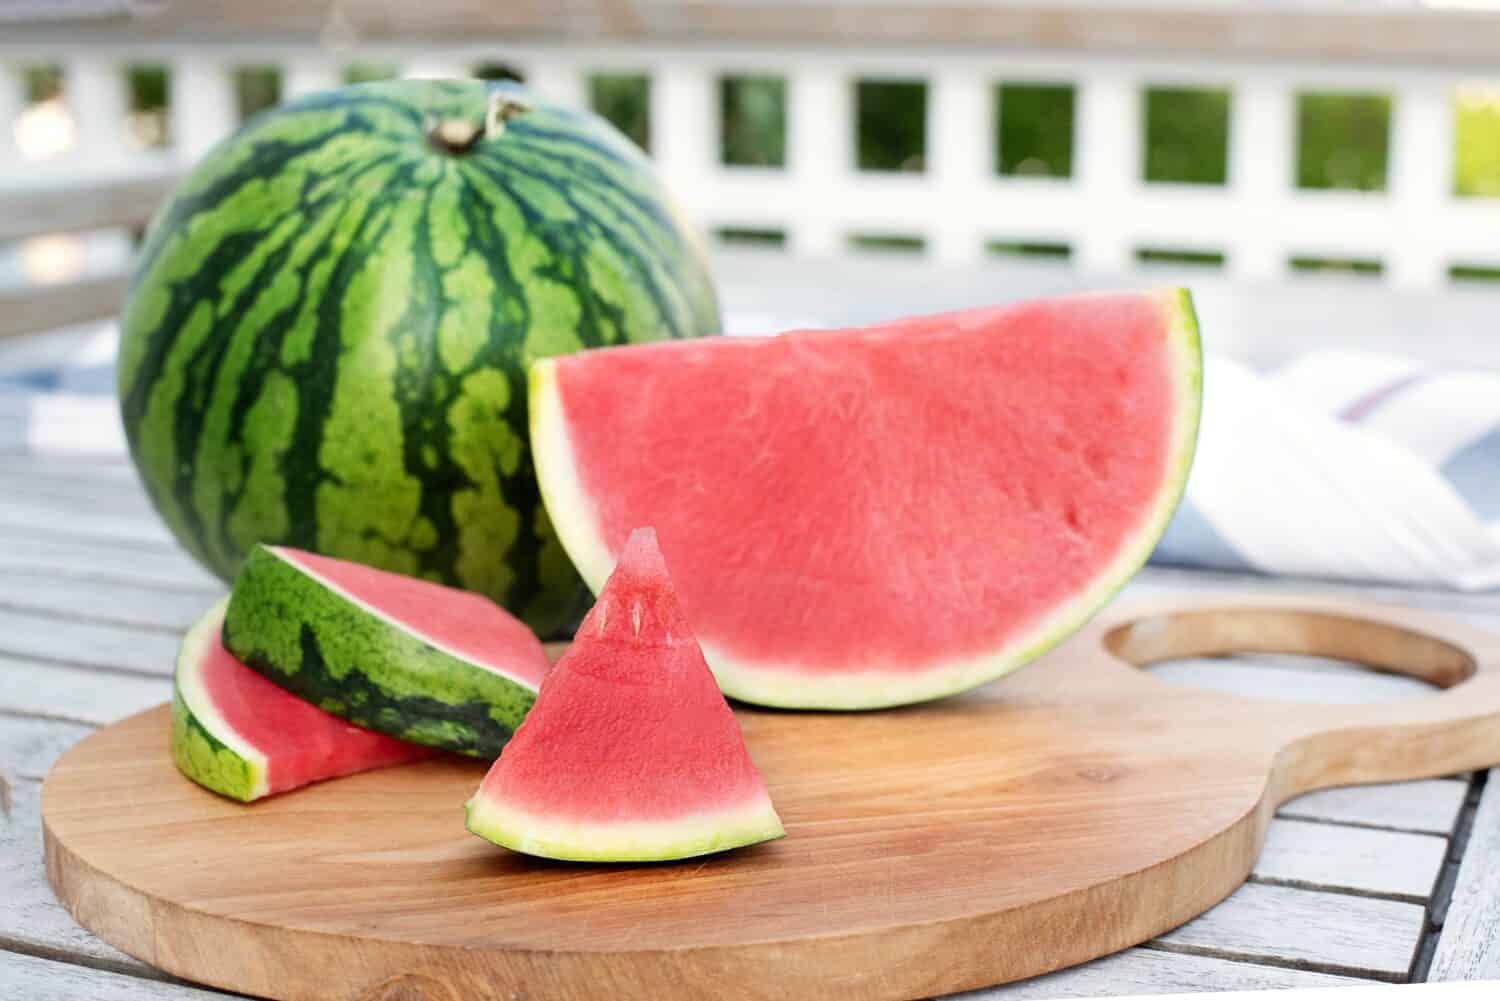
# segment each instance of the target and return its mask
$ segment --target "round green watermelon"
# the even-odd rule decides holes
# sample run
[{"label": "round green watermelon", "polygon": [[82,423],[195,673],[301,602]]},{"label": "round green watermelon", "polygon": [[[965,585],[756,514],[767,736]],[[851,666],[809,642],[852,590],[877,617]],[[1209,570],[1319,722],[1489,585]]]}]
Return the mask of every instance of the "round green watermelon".
[{"label": "round green watermelon", "polygon": [[519,87],[471,81],[396,81],[354,86],[311,96],[256,118],[202,160],[155,219],[145,244],[123,316],[118,388],[131,452],[156,506],[185,548],[228,581],[256,542],[288,545],[485,593],[547,636],[566,626],[587,594],[541,507],[529,446],[526,369],[533,360],[599,346],[717,333],[720,323],[715,291],[701,246],[681,222],[645,156],[600,117],[539,102]]}]

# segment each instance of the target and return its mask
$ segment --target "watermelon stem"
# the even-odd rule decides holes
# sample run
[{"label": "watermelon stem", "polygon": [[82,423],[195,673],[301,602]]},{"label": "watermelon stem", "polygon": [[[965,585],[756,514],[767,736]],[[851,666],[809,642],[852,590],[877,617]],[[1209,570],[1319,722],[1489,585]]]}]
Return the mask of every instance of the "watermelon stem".
[{"label": "watermelon stem", "polygon": [[429,119],[427,126],[428,141],[438,150],[455,155],[466,153],[482,139],[497,136],[503,132],[508,121],[530,110],[530,105],[514,96],[497,90],[491,93],[483,122],[478,123],[462,118]]}]

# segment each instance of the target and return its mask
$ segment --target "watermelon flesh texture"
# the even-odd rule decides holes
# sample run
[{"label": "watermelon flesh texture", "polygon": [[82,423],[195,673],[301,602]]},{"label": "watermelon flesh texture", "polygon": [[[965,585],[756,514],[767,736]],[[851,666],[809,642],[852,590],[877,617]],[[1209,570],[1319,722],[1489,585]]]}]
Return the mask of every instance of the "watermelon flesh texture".
[{"label": "watermelon flesh texture", "polygon": [[496,604],[483,597],[407,576],[376,570],[356,563],[279,546],[277,554],[389,621],[406,623],[432,645],[464,659],[509,674],[534,689],[548,668],[544,649],[534,634],[519,620],[507,614],[497,614]]},{"label": "watermelon flesh texture", "polygon": [[526,625],[483,596],[341,560],[283,547],[256,547],[240,572],[225,616],[224,645],[244,663],[297,696],[348,721],[406,741],[485,758],[495,758],[531,706],[549,662],[542,644]]},{"label": "watermelon flesh texture", "polygon": [[763,780],[748,753],[738,723],[715,682],[677,600],[653,530],[643,528],[631,535],[618,564],[573,642],[543,682],[537,703],[467,806],[468,829],[488,840],[526,854],[574,861],[658,861],[702,855],[784,836]]},{"label": "watermelon flesh texture", "polygon": [[180,651],[174,680],[172,754],[180,771],[191,780],[221,795],[248,802],[330,778],[432,757],[436,751],[356,727],[291,695],[236,659],[223,646],[220,636],[226,602],[220,601],[187,632]]},{"label": "watermelon flesh texture", "polygon": [[908,703],[961,691],[1021,666],[1077,628],[1145,561],[1180,498],[1193,454],[1201,397],[1201,355],[1190,297],[1184,289],[1079,296],[904,320],[871,328],[604,350],[539,362],[532,369],[532,436],[543,495],[560,537],[588,583],[599,587],[633,524],[655,524],[689,619],[725,692],[745,701],[788,707],[850,709]]}]

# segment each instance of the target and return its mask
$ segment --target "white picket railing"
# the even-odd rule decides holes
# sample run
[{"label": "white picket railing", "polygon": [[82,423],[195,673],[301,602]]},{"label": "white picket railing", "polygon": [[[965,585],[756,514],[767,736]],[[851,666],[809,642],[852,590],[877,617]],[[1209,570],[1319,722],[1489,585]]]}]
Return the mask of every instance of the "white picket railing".
[{"label": "white picket railing", "polygon": [[[1477,74],[1457,67],[1257,63],[1213,59],[1157,61],[1073,52],[887,51],[804,48],[518,45],[501,41],[461,48],[329,52],[315,49],[98,47],[52,52],[8,48],[0,44],[0,121],[11,121],[21,106],[19,66],[53,61],[65,66],[65,95],[76,129],[78,154],[40,163],[22,161],[8,127],[0,128],[0,189],[83,165],[94,177],[190,161],[237,124],[232,67],[247,64],[281,66],[283,99],[337,84],[345,65],[355,62],[395,63],[414,76],[464,75],[477,63],[500,60],[522,72],[534,90],[562,102],[585,103],[589,73],[631,71],[650,75],[652,154],[688,211],[711,231],[723,227],[783,230],[788,253],[811,256],[849,254],[851,235],[874,233],[920,237],[927,257],[946,263],[977,263],[991,241],[1063,243],[1073,247],[1071,266],[1098,275],[1134,270],[1140,247],[1220,252],[1230,276],[1259,280],[1283,276],[1296,256],[1379,259],[1385,282],[1404,288],[1437,288],[1456,264],[1500,266],[1500,202],[1453,195],[1453,94]],[[1310,191],[1296,188],[1296,100],[1303,91],[1388,94],[1392,99],[1388,179],[1383,192]],[[1225,87],[1232,93],[1227,183],[1221,186],[1148,183],[1141,178],[1144,86]],[[1072,178],[1000,177],[994,166],[994,85],[1003,82],[1057,82],[1077,88]],[[855,166],[854,80],[871,78],[919,79],[927,83],[926,170],[908,175],[862,171]],[[786,79],[786,166],[779,168],[725,166],[719,156],[718,81],[725,74],[773,75]],[[165,64],[169,69],[171,150],[134,153],[125,133],[126,65]]]}]

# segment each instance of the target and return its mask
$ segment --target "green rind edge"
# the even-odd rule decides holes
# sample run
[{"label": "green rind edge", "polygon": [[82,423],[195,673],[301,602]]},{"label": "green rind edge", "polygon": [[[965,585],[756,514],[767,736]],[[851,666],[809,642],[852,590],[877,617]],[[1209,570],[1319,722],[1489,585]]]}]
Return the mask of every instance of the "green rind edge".
[{"label": "green rind edge", "polygon": [[223,643],[236,657],[278,685],[322,709],[358,725],[407,741],[476,757],[496,758],[535,700],[535,688],[439,650],[361,606],[261,545],[254,549],[238,576],[225,618]]},{"label": "green rind edge", "polygon": [[[171,754],[176,767],[186,778],[211,791],[242,802],[250,802],[263,797],[254,791],[265,786],[259,767],[225,745],[190,709],[182,692],[179,679],[174,675],[172,707]],[[179,655],[177,673],[190,669],[185,651]]]},{"label": "green rind edge", "polygon": [[768,806],[760,822],[723,829],[714,829],[705,823],[702,834],[659,844],[650,852],[631,852],[610,847],[608,837],[594,838],[587,843],[530,838],[513,831],[485,816],[483,795],[480,791],[465,803],[465,825],[467,830],[489,842],[522,854],[568,862],[640,863],[673,861],[714,854],[786,837],[786,832],[775,810]]},{"label": "green rind edge", "polygon": [[1140,557],[1131,561],[1103,591],[1097,600],[1081,607],[1073,617],[1045,637],[1020,651],[1011,662],[997,672],[932,698],[942,698],[1004,676],[1032,662],[1078,631],[1112,600],[1146,564],[1164,534],[1184,495],[1196,449],[1201,417],[1203,371],[1200,329],[1190,290],[1181,286],[1164,292],[1171,307],[1169,334],[1179,354],[1184,355],[1178,374],[1187,392],[1178,426],[1184,431],[1173,462],[1173,471],[1168,479],[1169,494],[1157,510],[1155,520],[1136,537]]}]

